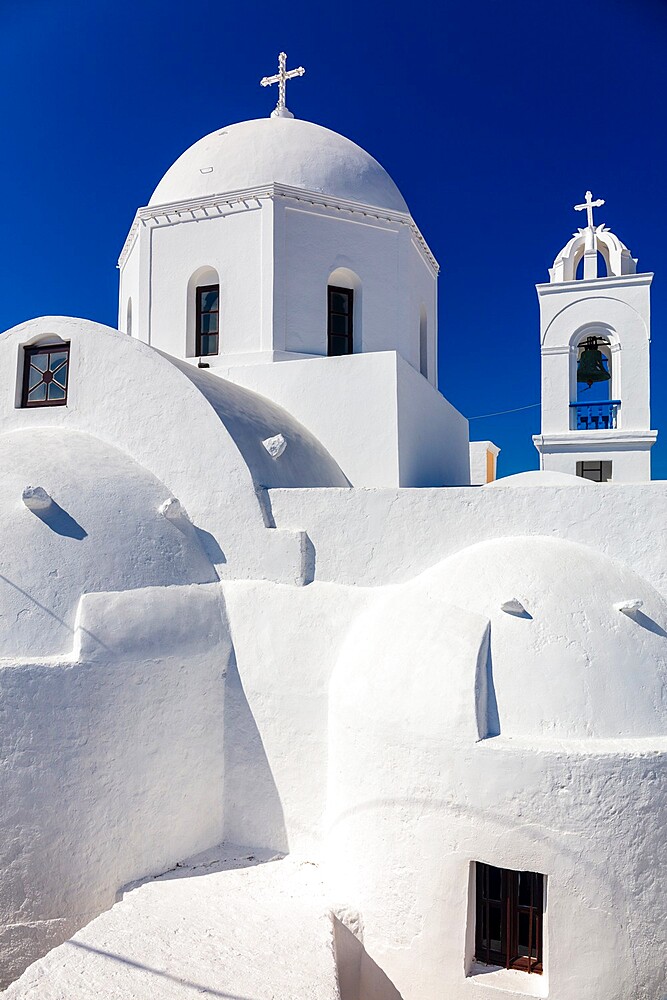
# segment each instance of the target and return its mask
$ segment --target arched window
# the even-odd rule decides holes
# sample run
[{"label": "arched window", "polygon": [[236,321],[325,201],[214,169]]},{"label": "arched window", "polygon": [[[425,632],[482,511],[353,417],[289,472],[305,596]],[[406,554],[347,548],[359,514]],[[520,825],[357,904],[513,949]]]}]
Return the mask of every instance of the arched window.
[{"label": "arched window", "polygon": [[328,285],[328,320],[327,333],[328,337],[327,352],[328,356],[339,356],[353,353],[353,318],[354,290],[346,288]]},{"label": "arched window", "polygon": [[220,284],[217,271],[209,266],[198,269],[191,277],[188,283],[187,298],[187,331],[186,356],[195,357],[210,357],[218,354],[220,349]]},{"label": "arched window", "polygon": [[132,298],[128,298],[126,316],[126,335],[132,336]]},{"label": "arched window", "polygon": [[196,343],[195,354],[199,357],[217,355],[219,351],[219,283],[214,285],[196,286]]},{"label": "arched window", "polygon": [[427,319],[426,310],[423,304],[420,308],[419,335],[419,349],[420,373],[426,378],[428,378],[428,352]]},{"label": "arched window", "polygon": [[361,282],[357,275],[347,268],[338,268],[329,275],[327,287],[327,356],[339,356],[359,352],[361,344]]}]

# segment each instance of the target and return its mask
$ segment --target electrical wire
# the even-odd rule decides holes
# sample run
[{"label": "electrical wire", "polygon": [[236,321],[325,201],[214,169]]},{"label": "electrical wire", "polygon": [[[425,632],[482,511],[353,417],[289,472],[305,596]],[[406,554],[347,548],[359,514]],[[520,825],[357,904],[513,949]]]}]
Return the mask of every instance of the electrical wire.
[{"label": "electrical wire", "polygon": [[493,417],[511,413],[513,413],[538,407],[542,404],[536,403],[511,409],[469,417],[466,419],[471,420],[481,419],[489,417]]}]

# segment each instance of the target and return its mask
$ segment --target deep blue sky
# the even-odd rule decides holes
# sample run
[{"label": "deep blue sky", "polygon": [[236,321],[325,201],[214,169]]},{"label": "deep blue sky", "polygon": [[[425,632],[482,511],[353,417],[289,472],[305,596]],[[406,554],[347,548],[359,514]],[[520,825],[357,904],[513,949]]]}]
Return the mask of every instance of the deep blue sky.
[{"label": "deep blue sky", "polygon": [[[667,351],[664,332],[667,313],[667,251],[664,247],[666,166],[667,4],[664,0],[502,0],[391,3],[339,0],[333,5],[308,2],[243,3],[197,0],[0,0],[0,89],[3,264],[0,274],[1,330],[34,315],[63,313],[116,325],[117,257],[137,206],[144,205],[163,172],[188,145],[220,125],[268,114],[276,97],[257,82],[275,69],[279,49],[287,50],[289,66],[304,64],[308,75],[288,86],[288,104],[295,114],[346,134],[373,154],[392,173],[440,264],[440,375],[442,392],[468,417],[539,401],[538,311],[534,283],[547,280],[547,268],[582,218],[571,209],[589,187],[608,202],[598,214],[639,257],[639,269],[653,272],[652,424],[663,434],[654,450],[654,478],[667,478]],[[490,437],[502,447],[500,474],[538,466],[530,435],[540,429],[538,409],[471,423],[471,437]]]}]

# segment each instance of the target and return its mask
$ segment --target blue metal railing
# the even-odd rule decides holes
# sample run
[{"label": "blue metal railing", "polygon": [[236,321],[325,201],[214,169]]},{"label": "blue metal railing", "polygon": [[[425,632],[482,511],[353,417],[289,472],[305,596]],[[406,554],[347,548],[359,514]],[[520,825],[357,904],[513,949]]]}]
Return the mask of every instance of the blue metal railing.
[{"label": "blue metal railing", "polygon": [[576,403],[571,403],[570,408],[574,413],[575,420],[573,429],[580,430],[607,430],[617,428],[618,409],[621,404],[621,400],[607,400],[607,401]]}]

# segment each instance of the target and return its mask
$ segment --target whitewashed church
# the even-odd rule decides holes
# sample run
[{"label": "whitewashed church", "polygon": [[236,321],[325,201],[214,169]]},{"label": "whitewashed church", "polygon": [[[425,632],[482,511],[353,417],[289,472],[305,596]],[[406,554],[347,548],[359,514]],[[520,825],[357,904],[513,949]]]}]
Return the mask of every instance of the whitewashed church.
[{"label": "whitewashed church", "polygon": [[649,351],[651,279],[601,219],[602,202],[587,192],[578,228],[538,287],[543,381],[539,471],[496,479],[496,446],[469,442],[468,421],[437,391],[437,263],[395,183],[374,158],[342,135],[293,117],[285,105],[286,61],[280,54],[277,107],[269,117],[219,128],[182,153],[138,211],[120,256],[119,330],[64,316],[31,320],[0,335],[0,518],[3,540],[0,572],[0,985],[11,1000],[184,1000],[196,996],[234,1000],[493,1000],[521,996],[568,1000],[661,1000],[667,993],[667,485],[650,477]]}]

